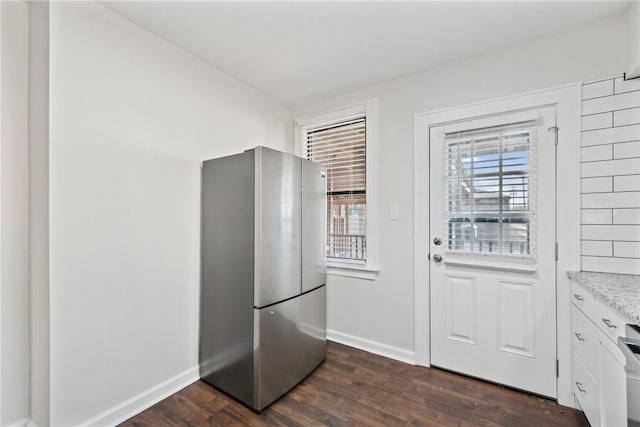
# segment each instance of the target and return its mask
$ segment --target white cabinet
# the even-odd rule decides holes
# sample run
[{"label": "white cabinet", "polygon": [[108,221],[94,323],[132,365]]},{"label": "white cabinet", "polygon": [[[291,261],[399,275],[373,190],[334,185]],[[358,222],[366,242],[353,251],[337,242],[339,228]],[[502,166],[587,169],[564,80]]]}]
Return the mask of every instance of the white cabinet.
[{"label": "white cabinet", "polygon": [[571,326],[572,330],[572,375],[574,396],[592,426],[617,427],[627,426],[626,393],[626,377],[624,369],[624,357],[614,341],[624,333],[625,322],[619,315],[599,301],[595,300],[592,294],[577,284],[572,284]]},{"label": "white cabinet", "polygon": [[627,421],[626,375],[624,368],[624,357],[619,348],[607,339],[600,339],[599,344],[600,392],[600,402],[601,426],[627,426]]}]

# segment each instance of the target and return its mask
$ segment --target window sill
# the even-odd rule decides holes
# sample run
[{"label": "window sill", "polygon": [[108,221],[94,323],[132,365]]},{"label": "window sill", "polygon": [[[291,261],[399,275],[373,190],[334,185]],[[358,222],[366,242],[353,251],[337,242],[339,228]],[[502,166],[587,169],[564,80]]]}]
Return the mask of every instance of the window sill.
[{"label": "window sill", "polygon": [[480,268],[492,270],[515,272],[533,274],[537,272],[537,265],[533,263],[520,262],[512,260],[506,259],[499,261],[488,261],[476,259],[459,257],[459,258],[450,257],[442,262],[446,265],[458,267]]},{"label": "window sill", "polygon": [[362,264],[329,262],[327,266],[327,274],[329,275],[349,277],[368,280],[376,280],[380,271],[379,267],[373,267]]}]

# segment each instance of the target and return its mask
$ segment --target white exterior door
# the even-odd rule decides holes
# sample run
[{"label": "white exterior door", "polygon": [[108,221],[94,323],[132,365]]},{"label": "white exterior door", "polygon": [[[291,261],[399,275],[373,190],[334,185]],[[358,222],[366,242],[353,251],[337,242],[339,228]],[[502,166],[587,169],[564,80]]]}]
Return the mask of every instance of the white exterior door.
[{"label": "white exterior door", "polygon": [[429,187],[431,358],[432,365],[550,397],[556,397],[556,344],[555,147],[555,106],[472,119],[430,128],[429,149],[430,166]]}]

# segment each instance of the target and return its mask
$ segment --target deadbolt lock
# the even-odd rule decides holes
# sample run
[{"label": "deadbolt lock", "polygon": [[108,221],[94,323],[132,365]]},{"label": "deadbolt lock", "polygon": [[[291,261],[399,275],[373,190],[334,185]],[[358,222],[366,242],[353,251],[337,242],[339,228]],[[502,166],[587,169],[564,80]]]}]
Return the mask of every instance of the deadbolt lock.
[{"label": "deadbolt lock", "polygon": [[435,237],[437,238],[434,238],[433,243],[436,245],[441,245],[442,242],[440,238],[439,237]]}]

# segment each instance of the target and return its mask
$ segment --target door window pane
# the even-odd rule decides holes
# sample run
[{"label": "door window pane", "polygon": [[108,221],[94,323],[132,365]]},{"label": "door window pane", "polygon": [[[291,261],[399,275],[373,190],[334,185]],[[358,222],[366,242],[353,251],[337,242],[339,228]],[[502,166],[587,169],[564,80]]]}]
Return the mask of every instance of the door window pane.
[{"label": "door window pane", "polygon": [[523,257],[532,259],[535,255],[535,146],[535,127],[533,122],[499,127],[454,133],[445,135],[444,165],[445,227],[445,250],[450,252]]}]

